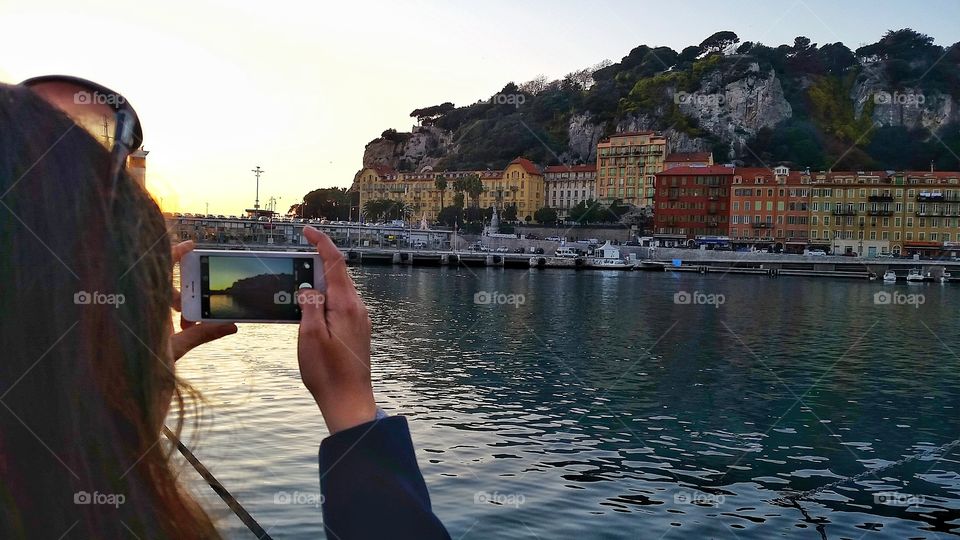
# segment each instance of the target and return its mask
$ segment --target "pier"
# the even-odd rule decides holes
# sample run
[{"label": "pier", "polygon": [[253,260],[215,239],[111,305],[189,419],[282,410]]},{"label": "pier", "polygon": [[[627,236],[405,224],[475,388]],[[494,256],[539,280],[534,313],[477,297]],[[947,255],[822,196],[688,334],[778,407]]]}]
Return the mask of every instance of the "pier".
[{"label": "pier", "polygon": [[[745,274],[772,277],[802,276],[847,279],[865,279],[878,278],[888,270],[893,270],[902,281],[910,269],[917,268],[937,279],[946,271],[955,276],[949,281],[960,280],[960,261],[869,258],[871,259],[837,256],[813,256],[724,252],[704,252],[696,250],[650,250],[638,248],[646,257],[638,257],[636,251],[629,253],[630,259],[635,262],[634,271],[687,272],[706,274]],[[586,264],[585,257],[569,258],[553,257],[550,253],[540,254],[414,249],[342,247],[341,251],[349,265],[402,265],[422,267],[439,267],[446,266],[560,269],[575,270],[594,270]],[[216,243],[197,243],[197,249],[229,249],[304,252],[314,251],[310,245],[283,246],[271,245],[226,246]]]}]

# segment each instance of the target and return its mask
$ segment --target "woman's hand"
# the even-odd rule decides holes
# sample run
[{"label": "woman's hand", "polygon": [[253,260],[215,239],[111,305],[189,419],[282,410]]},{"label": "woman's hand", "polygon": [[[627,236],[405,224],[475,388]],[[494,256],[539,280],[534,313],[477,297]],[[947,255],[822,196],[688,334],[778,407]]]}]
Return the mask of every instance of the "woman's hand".
[{"label": "woman's hand", "polygon": [[[183,356],[192,349],[203,344],[237,332],[236,324],[230,323],[196,323],[185,320],[181,314],[180,321],[181,331],[172,333],[170,343],[174,362]],[[174,264],[180,263],[182,256],[195,248],[193,241],[187,241],[176,244],[172,250]],[[173,307],[177,312],[181,312],[181,298],[179,290],[174,289]]]},{"label": "woman's hand", "polygon": [[376,412],[370,373],[371,323],[366,310],[347,271],[343,256],[328,236],[309,226],[302,231],[306,239],[315,245],[322,259],[326,286],[326,294],[313,289],[301,289],[296,296],[302,312],[298,345],[299,366],[303,383],[315,398],[331,434],[374,420]]}]

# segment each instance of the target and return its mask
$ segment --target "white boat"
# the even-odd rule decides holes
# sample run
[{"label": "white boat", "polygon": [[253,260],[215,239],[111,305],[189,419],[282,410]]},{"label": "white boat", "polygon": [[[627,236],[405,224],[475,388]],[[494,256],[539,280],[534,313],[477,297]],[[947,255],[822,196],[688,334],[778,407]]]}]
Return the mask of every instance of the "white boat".
[{"label": "white boat", "polygon": [[924,275],[920,269],[914,268],[910,269],[905,279],[909,282],[921,282],[925,281],[929,279],[929,277]]},{"label": "white boat", "polygon": [[951,273],[945,270],[944,270],[941,275],[940,280],[941,283],[948,283],[953,275]]},{"label": "white boat", "polygon": [[560,258],[575,258],[578,256],[577,252],[572,249],[568,247],[561,247],[555,250],[554,256]]},{"label": "white boat", "polygon": [[886,283],[890,283],[895,282],[897,281],[897,277],[896,273],[892,270],[887,270],[883,275],[883,281]]},{"label": "white boat", "polygon": [[633,264],[621,258],[619,249],[613,246],[607,241],[601,246],[594,250],[592,255],[587,260],[587,264],[589,268],[606,269],[622,269],[624,270],[633,268]]}]

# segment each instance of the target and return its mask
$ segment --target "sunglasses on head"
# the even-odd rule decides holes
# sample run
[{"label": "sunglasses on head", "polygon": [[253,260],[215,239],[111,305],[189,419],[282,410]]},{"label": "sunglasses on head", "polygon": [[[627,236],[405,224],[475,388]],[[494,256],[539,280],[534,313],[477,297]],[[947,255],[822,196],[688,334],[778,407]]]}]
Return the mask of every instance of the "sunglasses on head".
[{"label": "sunglasses on head", "polygon": [[130,154],[141,146],[143,141],[142,129],[137,114],[129,103],[122,95],[96,83],[80,78],[62,75],[48,75],[28,79],[19,84],[30,89],[52,106],[60,110],[107,148],[111,154],[111,193],[115,192],[116,184]]}]

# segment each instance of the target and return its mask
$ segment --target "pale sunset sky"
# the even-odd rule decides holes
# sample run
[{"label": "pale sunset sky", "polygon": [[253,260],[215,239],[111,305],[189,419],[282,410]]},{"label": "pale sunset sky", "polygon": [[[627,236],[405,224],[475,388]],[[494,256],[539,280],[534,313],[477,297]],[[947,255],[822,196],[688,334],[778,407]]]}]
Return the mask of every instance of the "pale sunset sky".
[{"label": "pale sunset sky", "polygon": [[852,48],[878,40],[886,30],[908,27],[935,37],[940,46],[960,41],[960,1],[813,0],[795,1],[535,1],[437,2],[370,1],[315,2],[218,0],[167,0],[160,2],[1,0],[0,81],[12,84],[39,74],[63,73],[91,79],[124,94],[137,110],[143,124],[148,160],[148,186],[168,211],[199,212],[238,214],[253,204],[255,184],[251,169],[258,165],[265,169],[260,188],[261,205],[274,196],[282,213],[312,188],[349,185],[361,164],[364,145],[389,127],[406,132],[414,123],[409,111],[449,100],[460,106],[490,97],[510,81],[523,82],[543,73],[553,79],[608,58],[616,62],[638,44],[669,46],[679,51],[719,30],[734,30],[742,39],[778,46],[802,34],[819,44],[842,41]]}]

